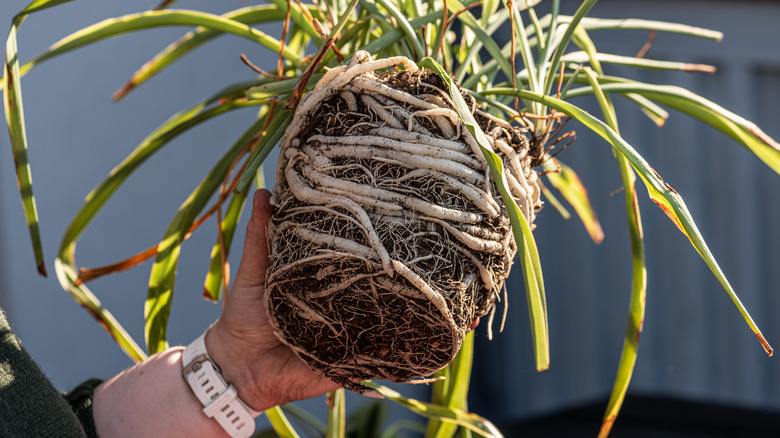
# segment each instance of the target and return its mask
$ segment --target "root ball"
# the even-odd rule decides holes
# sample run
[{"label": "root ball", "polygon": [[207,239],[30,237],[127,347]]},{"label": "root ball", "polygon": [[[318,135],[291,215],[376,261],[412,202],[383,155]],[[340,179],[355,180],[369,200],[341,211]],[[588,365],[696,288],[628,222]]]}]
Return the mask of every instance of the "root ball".
[{"label": "root ball", "polygon": [[[400,57],[373,61],[366,52],[357,52],[349,65],[330,70],[299,105],[283,140],[272,203],[275,208],[269,229],[272,262],[267,275],[265,306],[276,335],[316,371],[353,390],[362,392],[359,380],[373,378],[401,382],[433,374],[452,361],[473,321],[489,312],[505,281],[516,251],[508,216],[477,145],[460,121],[440,78],[420,71],[410,60]],[[529,144],[523,131],[480,111],[470,96],[465,95],[493,148],[504,160],[509,188],[530,224],[540,204],[535,172],[530,167]],[[377,71],[401,65],[405,68],[377,74]]]}]

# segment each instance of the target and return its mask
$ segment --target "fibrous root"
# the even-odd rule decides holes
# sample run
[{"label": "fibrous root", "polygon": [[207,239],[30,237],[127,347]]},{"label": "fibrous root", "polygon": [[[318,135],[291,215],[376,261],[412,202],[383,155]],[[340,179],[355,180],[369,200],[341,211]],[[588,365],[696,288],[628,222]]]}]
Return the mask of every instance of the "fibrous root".
[{"label": "fibrous root", "polygon": [[[271,263],[266,282],[265,307],[276,334],[315,370],[352,390],[363,391],[357,380],[377,378],[400,382],[431,375],[452,361],[473,321],[489,312],[501,290],[516,251],[506,210],[474,139],[461,122],[439,77],[420,71],[412,61],[402,57],[374,60],[365,52],[356,53],[349,64],[329,70],[298,107],[283,140],[272,204],[276,207],[269,228]],[[475,117],[490,139],[490,147],[503,158],[510,190],[530,224],[541,204],[524,131],[477,110]],[[464,95],[472,108],[478,109],[470,95]]]}]

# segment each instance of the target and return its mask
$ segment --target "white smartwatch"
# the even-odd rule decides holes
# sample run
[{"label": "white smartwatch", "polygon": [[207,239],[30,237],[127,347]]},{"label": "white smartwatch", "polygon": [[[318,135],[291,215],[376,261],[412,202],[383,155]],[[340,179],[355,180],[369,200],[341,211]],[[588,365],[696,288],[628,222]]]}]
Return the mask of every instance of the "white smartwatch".
[{"label": "white smartwatch", "polygon": [[236,438],[246,438],[251,437],[255,429],[254,412],[237,395],[237,390],[232,384],[228,384],[221,375],[221,370],[211,358],[206,350],[204,333],[186,347],[182,355],[183,377],[203,406],[203,411],[205,415],[216,420],[229,436]]}]

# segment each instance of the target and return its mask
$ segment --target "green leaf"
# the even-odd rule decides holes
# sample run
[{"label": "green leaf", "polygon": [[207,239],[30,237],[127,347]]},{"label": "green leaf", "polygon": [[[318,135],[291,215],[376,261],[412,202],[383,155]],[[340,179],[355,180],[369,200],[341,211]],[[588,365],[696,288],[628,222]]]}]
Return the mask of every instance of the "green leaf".
[{"label": "green leaf", "polygon": [[[601,64],[602,59],[589,35],[587,31],[583,26],[579,26],[575,31],[573,39],[578,46],[583,49],[585,54],[593,69],[603,76]],[[625,97],[639,105],[640,109],[658,126],[663,126],[669,114],[662,108],[643,96],[632,93],[626,93]],[[581,64],[577,69],[575,74],[571,76],[565,89],[561,94],[566,95],[569,88],[578,78],[583,67]]]},{"label": "green leaf", "polygon": [[771,347],[752,319],[720,268],[697,228],[682,198],[679,194],[658,175],[655,171],[628,143],[606,124],[579,108],[565,101],[523,90],[501,89],[495,89],[485,93],[508,94],[531,100],[537,100],[583,123],[586,127],[612,144],[619,153],[625,156],[642,179],[652,199],[686,236],[720,282],[767,353],[771,356],[773,352]]},{"label": "green leaf", "polygon": [[144,308],[145,328],[145,336],[147,348],[151,354],[164,350],[167,346],[167,324],[173,296],[174,286],[181,245],[193,222],[220,185],[236,159],[253,137],[261,131],[266,119],[261,118],[251,125],[248,129],[220,159],[204,179],[181,206],[171,222],[157,248],[158,252],[150,274],[148,293]]},{"label": "green leaf", "polygon": [[278,438],[299,438],[299,436],[292,426],[288,419],[286,417],[281,407],[275,406],[264,411],[265,414]]},{"label": "green leaf", "polygon": [[75,260],[75,248],[79,237],[113,194],[139,166],[161,148],[180,134],[216,116],[232,110],[255,104],[250,102],[229,100],[215,107],[208,107],[211,103],[220,101],[236,91],[229,86],[222,92],[190,109],[173,116],[150,135],[110,173],[108,177],[92,190],[87,196],[84,204],[73,218],[64,235],[59,250],[59,255],[55,263],[58,278],[63,288],[81,305],[102,325],[125,352],[134,360],[139,361],[147,356],[144,352],[108,311],[104,309],[92,292],[84,285],[74,286],[78,271]]},{"label": "green leaf", "polygon": [[[105,20],[77,31],[59,41],[44,52],[25,64],[25,71],[43,61],[91,43],[122,34],[162,26],[186,26],[201,27],[220,32],[230,33],[255,42],[279,54],[281,44],[278,40],[246,24],[225,17],[207,13],[187,10],[161,10],[135,13]],[[282,54],[295,67],[302,65],[299,55],[285,48]]]},{"label": "green leaf", "polygon": [[388,0],[376,0],[376,3],[385,8],[395,21],[397,26],[400,28],[406,37],[406,41],[410,43],[415,53],[417,59],[421,58],[426,54],[422,43],[416,34],[415,30],[407,19],[395,5],[394,3]]},{"label": "green leaf", "polygon": [[282,410],[295,419],[303,423],[304,426],[310,427],[313,431],[309,435],[325,436],[324,435],[326,431],[326,426],[320,419],[293,403],[289,403],[281,406]]},{"label": "green leaf", "polygon": [[6,44],[6,54],[4,66],[3,87],[6,91],[3,95],[4,110],[10,137],[18,186],[21,195],[25,217],[27,223],[37,269],[39,274],[43,276],[47,275],[40,232],[36,201],[33,192],[31,171],[27,153],[28,145],[25,124],[22,95],[20,80],[21,76],[19,66],[17,43],[17,31],[21,18],[12,24]]},{"label": "green leaf", "polygon": [[547,177],[552,185],[555,187],[574,209],[584,226],[592,240],[597,244],[601,243],[604,237],[604,233],[589,198],[587,191],[575,171],[565,164],[558,162],[561,171],[548,173]]},{"label": "green leaf", "polygon": [[500,157],[490,150],[487,138],[478,125],[459,90],[447,73],[431,58],[426,58],[418,64],[422,67],[428,68],[437,73],[448,86],[451,98],[462,121],[477,141],[487,161],[493,175],[496,185],[508,212],[523,271],[534,346],[536,366],[539,371],[546,370],[549,366],[549,341],[546,303],[541,266],[538,251],[529,224],[512,197],[506,187],[503,163]]},{"label": "green leaf", "polygon": [[[134,73],[131,77],[113,96],[114,100],[119,100],[130,91],[145,82],[178,59],[196,48],[225,33],[211,28],[198,28],[187,33],[153,57]],[[286,11],[274,5],[259,5],[239,9],[227,13],[222,16],[240,23],[253,24],[283,20]]]},{"label": "green leaf", "polygon": [[293,112],[289,111],[278,111],[273,117],[255,149],[255,150],[234,191],[239,192],[245,188],[252,180],[256,172],[270,152],[283,136],[286,129],[293,117]]},{"label": "green leaf", "polygon": [[575,13],[571,18],[563,35],[557,43],[547,70],[546,71],[544,82],[544,87],[542,88],[543,94],[548,93],[551,88],[553,83],[556,78],[556,73],[560,66],[561,58],[573,35],[576,28],[584,17],[595,4],[597,0],[584,0]]},{"label": "green leaf", "polygon": [[[475,74],[481,76],[475,72],[475,68],[469,68],[473,62],[480,62],[479,54],[484,46],[482,39],[478,38],[483,35],[481,33],[472,43],[468,45],[468,52],[459,65],[455,75],[456,81],[460,82],[464,80],[466,76]],[[491,18],[492,22],[484,28],[485,34],[491,37],[508,19],[509,15],[506,9],[503,9],[494,13]],[[504,55],[502,59],[506,58]]]},{"label": "green leaf", "polygon": [[629,306],[629,315],[625,337],[617,372],[612,392],[610,396],[598,438],[606,438],[613,425],[622,406],[633,373],[637,358],[639,341],[643,326],[646,304],[647,276],[641,219],[634,182],[635,176],[624,156],[617,156],[620,165],[627,207],[632,259],[632,275],[631,296]]},{"label": "green leaf", "polygon": [[345,398],[344,389],[341,388],[329,393],[328,396],[330,405],[328,410],[327,421],[327,427],[325,435],[325,438],[344,438],[346,433],[345,410]]},{"label": "green leaf", "polygon": [[319,49],[324,43],[323,36],[316,30],[311,20],[316,20],[317,16],[312,16],[313,12],[317,11],[317,7],[313,6],[309,9],[303,9],[298,2],[283,0],[267,0],[271,3],[275,4],[278,9],[284,11],[290,6],[290,18],[311,40]]},{"label": "green leaf", "polygon": [[663,127],[670,114],[663,108],[645,97],[634,93],[625,93],[623,96],[637,104],[645,115],[659,127]]},{"label": "green leaf", "polygon": [[361,384],[378,392],[383,396],[406,407],[416,413],[429,418],[436,418],[446,422],[450,422],[469,429],[485,437],[498,438],[503,436],[496,426],[481,416],[455,408],[449,408],[404,397],[399,393],[389,388],[369,380],[363,380]]},{"label": "green leaf", "polygon": [[[676,23],[652,20],[625,18],[627,19],[607,19],[588,17],[582,17],[581,24],[586,30],[639,30],[665,32],[714,40],[719,41],[723,39],[723,32]],[[570,23],[573,18],[565,16],[560,16],[560,23]]]},{"label": "green leaf", "polygon": [[[466,334],[460,350],[453,361],[448,367],[450,370],[448,378],[435,383],[447,386],[445,396],[438,404],[448,407],[467,410],[467,400],[473,360],[474,348],[474,332],[472,331]],[[457,430],[457,426],[453,423],[443,422],[432,420],[429,424],[428,431],[436,431],[431,434],[425,435],[437,438],[449,438],[453,436]]]},{"label": "green leaf", "polygon": [[55,261],[55,272],[62,288],[72,296],[76,302],[89,312],[92,317],[98,322],[125,353],[136,362],[142,362],[147,356],[143,349],[134,341],[132,337],[84,284],[73,286],[78,276],[71,254],[60,254]]},{"label": "green leaf", "polygon": [[235,231],[246,201],[249,190],[248,186],[238,193],[233,195],[223,218],[219,232],[221,233],[221,239],[218,237],[216,242],[211,251],[211,259],[208,272],[204,284],[204,297],[217,302],[220,298],[224,283],[223,272],[223,256],[225,263],[230,252],[231,246]]},{"label": "green leaf", "polygon": [[[715,73],[717,69],[715,66],[704,64],[697,64],[681,62],[666,61],[602,53],[594,53],[595,57],[598,61],[610,64],[640,68],[648,69],[665,70],[692,72]],[[580,63],[585,63],[592,59],[585,51],[569,52],[561,58],[563,62]]]},{"label": "green leaf", "polygon": [[213,98],[200,103],[194,107],[174,115],[149,135],[118,165],[109,174],[99,185],[92,189],[85,199],[85,203],[73,218],[64,235],[60,247],[60,254],[75,252],[76,241],[91,221],[113,194],[127,179],[135,170],[155,153],[179,135],[196,126],[214,117],[235,109],[258,104],[244,101],[228,101],[218,106],[208,107],[212,100],[221,100],[218,94]]},{"label": "green leaf", "polygon": [[[635,174],[625,156],[616,154],[623,184],[631,246],[632,258],[632,283],[629,316],[626,334],[617,373],[600,432],[598,438],[606,438],[612,427],[622,406],[633,372],[637,358],[639,340],[644,320],[647,283],[647,275],[641,218],[635,187]],[[610,128],[619,133],[615,110],[611,100],[600,88],[596,73],[587,67],[584,71],[589,82],[593,88],[600,106]]]},{"label": "green leaf", "polygon": [[[655,85],[629,81],[623,78],[600,78],[602,90],[607,93],[632,93],[643,96],[692,116],[719,130],[747,148],[775,172],[780,174],[780,144],[766,134],[755,124],[692,92],[683,88],[675,86]],[[571,90],[565,95],[566,99],[594,93],[592,87],[585,87]]]},{"label": "green leaf", "polygon": [[[503,0],[505,7],[513,18],[514,30],[519,37],[520,43],[520,53],[527,72],[528,80],[530,89],[536,91],[543,91],[539,89],[543,81],[537,76],[538,70],[544,68],[543,63],[544,59],[540,59],[543,65],[538,65],[533,55],[528,37],[521,16],[514,3],[508,0]],[[512,71],[505,74],[511,79],[511,84],[515,87],[517,72]],[[516,57],[516,53],[510,53],[510,58]],[[536,108],[531,112],[542,111]],[[512,36],[513,40],[515,36],[513,32]]]},{"label": "green leaf", "polygon": [[29,4],[26,8],[16,15],[15,19],[18,19],[26,15],[46,9],[52,7],[72,1],[73,0],[35,0]]},{"label": "green leaf", "polygon": [[[367,51],[370,53],[376,54],[384,51],[403,38],[405,34],[401,29],[395,28],[370,41],[370,42],[359,49]],[[417,28],[433,22],[442,18],[443,14],[443,11],[436,11],[409,22],[412,29]],[[361,6],[369,5],[370,1],[365,4],[361,3]]]},{"label": "green leaf", "polygon": [[510,78],[513,73],[510,62],[502,52],[500,48],[495,41],[482,27],[469,10],[465,10],[465,6],[458,0],[446,0],[449,10],[453,14],[463,11],[457,15],[458,19],[475,34],[476,38],[484,45],[487,51],[496,61],[505,74]]}]

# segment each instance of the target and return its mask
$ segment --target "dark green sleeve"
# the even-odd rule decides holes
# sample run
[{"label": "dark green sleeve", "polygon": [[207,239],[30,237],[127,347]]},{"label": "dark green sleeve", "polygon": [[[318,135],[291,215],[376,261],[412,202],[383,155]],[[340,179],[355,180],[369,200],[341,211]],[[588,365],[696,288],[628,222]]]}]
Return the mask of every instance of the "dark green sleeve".
[{"label": "dark green sleeve", "polygon": [[[88,436],[70,405],[56,389],[31,358],[22,348],[18,339],[12,331],[1,308],[0,311],[0,437],[80,437]],[[88,427],[95,428],[91,423]]]},{"label": "dark green sleeve", "polygon": [[85,431],[88,438],[97,438],[97,434],[95,429],[92,408],[92,399],[95,388],[103,381],[99,379],[91,379],[84,382],[65,395],[65,399],[68,403],[73,411],[76,415]]}]

